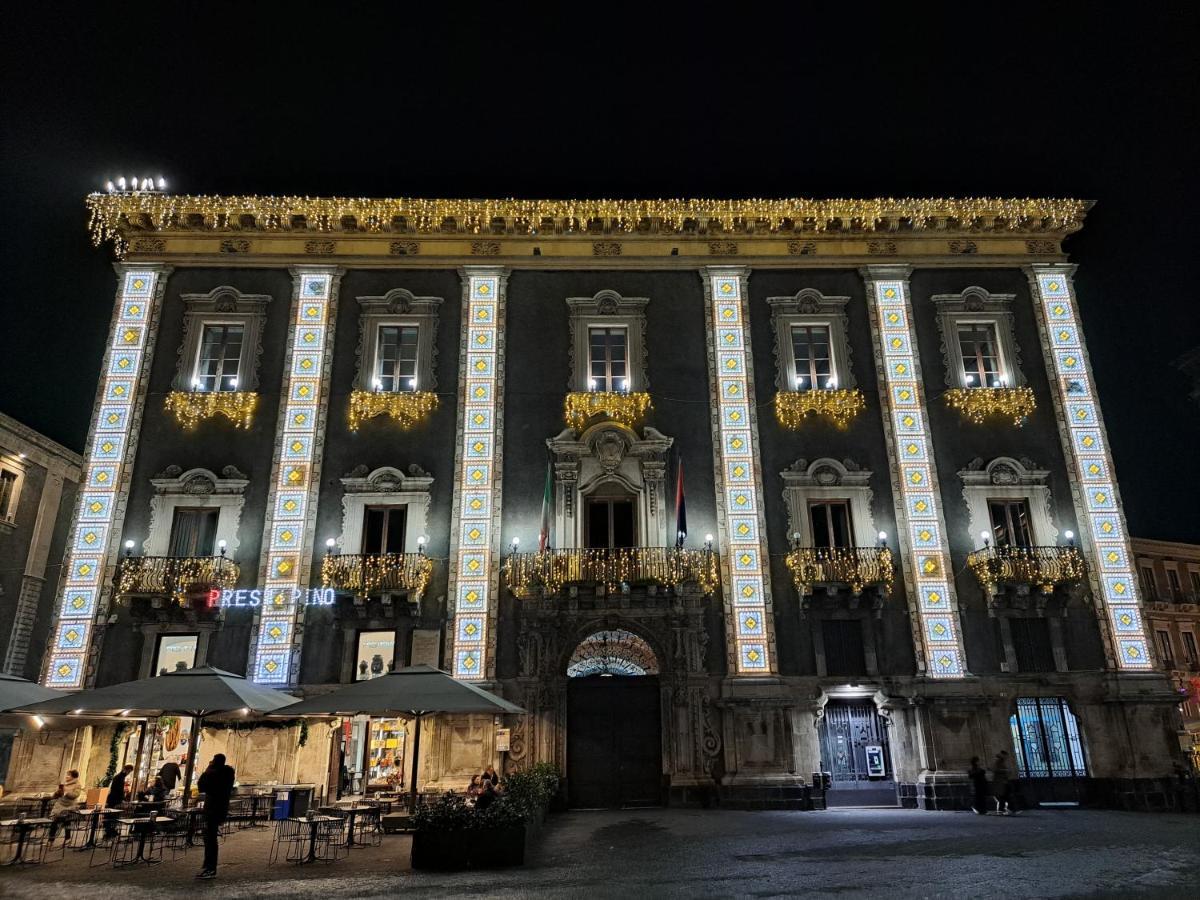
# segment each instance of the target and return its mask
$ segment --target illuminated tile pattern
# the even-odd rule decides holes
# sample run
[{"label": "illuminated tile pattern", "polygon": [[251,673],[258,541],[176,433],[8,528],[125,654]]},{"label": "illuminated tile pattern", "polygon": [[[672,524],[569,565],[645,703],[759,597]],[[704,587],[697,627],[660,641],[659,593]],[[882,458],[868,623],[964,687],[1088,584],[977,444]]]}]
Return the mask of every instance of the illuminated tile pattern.
[{"label": "illuminated tile pattern", "polygon": [[757,433],[748,347],[750,336],[743,286],[744,269],[710,269],[706,270],[707,318],[711,387],[716,392],[718,464],[716,470],[722,516],[723,590],[727,599],[727,616],[736,673],[745,675],[768,674],[774,671],[772,624],[769,617],[769,582],[767,570],[767,548],[760,525],[762,486],[756,462]]},{"label": "illuminated tile pattern", "polygon": [[1037,316],[1047,351],[1047,363],[1054,373],[1055,399],[1063,429],[1065,455],[1073,464],[1073,481],[1082,500],[1081,530],[1088,530],[1094,549],[1094,565],[1090,568],[1094,589],[1103,599],[1118,668],[1142,671],[1153,667],[1138,600],[1138,581],[1133,572],[1125,519],[1119,503],[1105,431],[1098,412],[1098,405],[1089,365],[1081,339],[1069,272],[1061,268],[1035,266],[1031,270]]},{"label": "illuminated tile pattern", "polygon": [[874,293],[875,311],[873,322],[884,377],[881,383],[881,399],[890,428],[890,450],[901,494],[899,525],[903,533],[899,536],[907,581],[914,591],[927,675],[938,678],[962,677],[967,673],[952,583],[952,573],[933,461],[925,406],[920,393],[920,379],[906,279],[872,280],[868,274],[868,289]]},{"label": "illuminated tile pattern", "polygon": [[87,463],[66,568],[64,587],[58,607],[43,683],[54,688],[83,688],[87,657],[93,622],[105,586],[109,583],[110,565],[117,551],[116,517],[123,469],[130,461],[131,425],[138,412],[139,381],[148,364],[148,338],[159,296],[158,282],[162,272],[152,269],[134,269],[122,271],[120,292],[86,459]]},{"label": "illuminated tile pattern", "polygon": [[460,369],[460,402],[459,441],[456,458],[455,496],[459,498],[451,534],[450,595],[454,601],[455,619],[451,670],[458,679],[486,678],[495,666],[489,652],[490,626],[494,613],[489,603],[497,588],[499,572],[498,515],[500,485],[499,458],[495,451],[500,439],[498,398],[503,388],[503,355],[498,345],[503,326],[505,277],[502,268],[467,267],[465,271],[465,302]]},{"label": "illuminated tile pattern", "polygon": [[335,274],[329,270],[297,270],[293,312],[293,328],[281,395],[287,398],[280,418],[277,453],[273,469],[271,516],[265,525],[265,565],[262,573],[263,597],[255,639],[253,680],[266,684],[287,684],[294,678],[298,647],[296,640],[298,619],[303,614],[303,604],[293,602],[294,591],[307,588],[311,558],[312,530],[320,461],[315,452],[323,425],[329,349],[332,345],[335,305]]}]

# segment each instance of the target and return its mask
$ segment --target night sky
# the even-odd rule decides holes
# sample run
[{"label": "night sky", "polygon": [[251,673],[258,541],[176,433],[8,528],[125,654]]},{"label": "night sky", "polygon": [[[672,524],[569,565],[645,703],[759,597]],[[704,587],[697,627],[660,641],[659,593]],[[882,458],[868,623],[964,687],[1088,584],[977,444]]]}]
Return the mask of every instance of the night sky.
[{"label": "night sky", "polygon": [[163,174],[175,192],[391,196],[1078,196],[1098,201],[1082,232],[1069,240],[1083,318],[1132,534],[1200,543],[1200,407],[1188,399],[1189,383],[1170,363],[1200,341],[1195,260],[1200,241],[1186,219],[1200,204],[1196,151],[1200,20],[1194,12],[1140,21],[1109,16],[1094,4],[1066,13],[1018,13],[1018,5],[956,4],[929,18],[880,18],[859,4],[842,21],[822,21],[814,4],[791,4],[791,17],[750,22],[731,18],[741,6],[692,4],[657,21],[648,3],[625,15],[618,4],[559,4],[543,16],[480,15],[463,4],[432,4],[445,19],[411,4],[379,4],[395,15],[369,14],[367,4],[344,2],[323,7],[338,18],[303,21],[296,3],[110,5],[40,3],[6,8],[0,63],[0,199],[4,318],[0,325],[0,409],[78,451],[83,447],[114,296],[111,250],[90,247],[83,198],[120,173]]}]

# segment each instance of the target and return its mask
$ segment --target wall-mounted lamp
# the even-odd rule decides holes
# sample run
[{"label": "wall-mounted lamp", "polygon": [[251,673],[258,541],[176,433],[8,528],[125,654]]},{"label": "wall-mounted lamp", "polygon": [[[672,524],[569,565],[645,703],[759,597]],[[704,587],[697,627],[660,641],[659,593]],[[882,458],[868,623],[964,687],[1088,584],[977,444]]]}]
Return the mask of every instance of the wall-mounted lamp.
[{"label": "wall-mounted lamp", "polygon": [[797,531],[792,533],[791,538],[791,543],[793,548],[799,548],[801,540],[801,533]]},{"label": "wall-mounted lamp", "polygon": [[424,556],[427,542],[427,537],[424,535],[420,535],[417,539],[418,554]]},{"label": "wall-mounted lamp", "polygon": [[985,549],[989,547],[991,542],[991,537],[987,531],[981,531],[979,535],[984,545]]},{"label": "wall-mounted lamp", "polygon": [[513,537],[510,543],[509,548],[511,554],[515,554],[519,552],[519,547],[520,541],[519,537]]},{"label": "wall-mounted lamp", "polygon": [[219,552],[221,557],[225,557],[227,550],[227,542],[224,538],[218,541],[218,546]]},{"label": "wall-mounted lamp", "polygon": [[126,558],[131,557],[135,542],[131,539],[125,541],[124,546]]},{"label": "wall-mounted lamp", "polygon": [[325,541],[326,551],[327,554],[332,554],[335,546],[335,539],[331,537]]},{"label": "wall-mounted lamp", "polygon": [[1075,536],[1073,530],[1067,530],[1064,532],[1064,536],[1068,543],[1068,545],[1073,547],[1075,544]]},{"label": "wall-mounted lamp", "polygon": [[888,535],[886,531],[882,530],[878,532],[878,538],[879,544],[883,547],[887,546]]},{"label": "wall-mounted lamp", "polygon": [[713,547],[714,536],[710,533],[706,533],[704,538],[706,551],[711,551]]}]

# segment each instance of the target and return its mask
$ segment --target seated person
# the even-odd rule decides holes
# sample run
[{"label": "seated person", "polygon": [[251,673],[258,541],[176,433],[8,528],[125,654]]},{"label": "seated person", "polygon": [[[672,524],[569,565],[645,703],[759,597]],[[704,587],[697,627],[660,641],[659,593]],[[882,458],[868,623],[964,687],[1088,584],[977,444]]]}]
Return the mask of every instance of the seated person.
[{"label": "seated person", "polygon": [[66,780],[61,784],[53,795],[53,803],[51,809],[51,823],[49,833],[50,842],[53,843],[59,826],[63,828],[64,842],[69,841],[71,824],[75,818],[82,790],[79,780],[79,774],[77,770],[68,770]]}]

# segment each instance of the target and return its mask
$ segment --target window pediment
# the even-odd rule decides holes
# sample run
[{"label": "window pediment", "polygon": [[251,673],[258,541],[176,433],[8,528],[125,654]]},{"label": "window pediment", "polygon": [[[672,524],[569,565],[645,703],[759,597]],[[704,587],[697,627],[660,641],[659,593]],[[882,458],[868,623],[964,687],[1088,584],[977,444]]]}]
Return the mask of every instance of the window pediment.
[{"label": "window pediment", "polygon": [[[240,326],[242,330],[236,370],[236,384],[233,389],[242,392],[255,392],[258,388],[260,358],[263,352],[262,337],[267,305],[272,301],[272,296],[244,294],[231,286],[220,286],[205,294],[184,294],[181,298],[185,306],[182,343],[179,349],[175,391],[193,391],[197,378],[206,326],[223,325]],[[229,384],[215,388],[219,390],[230,390]]]},{"label": "window pediment", "polygon": [[965,359],[961,331],[965,326],[976,325],[990,330],[994,334],[999,376],[1007,387],[1021,387],[1025,381],[1021,372],[1019,348],[1016,341],[1012,308],[1015,294],[993,294],[981,287],[970,286],[958,294],[935,295],[931,298],[937,309],[937,317],[947,386],[953,388],[988,387],[976,374],[973,381],[967,381],[968,368],[973,374],[979,367]]},{"label": "window pediment", "polygon": [[[411,377],[416,381],[415,390],[432,391],[437,388],[436,374],[438,317],[443,298],[416,295],[404,288],[396,288],[381,296],[363,296],[356,298],[360,308],[360,326],[355,383],[356,390],[373,391],[381,374],[381,329],[391,326],[400,328],[411,327],[417,329],[417,335],[414,372]],[[409,389],[407,384],[398,389]]]},{"label": "window pediment", "polygon": [[[590,297],[567,297],[570,330],[569,351],[570,377],[568,383],[568,392],[582,392],[592,389],[593,329],[615,332],[623,336],[623,346],[618,353],[605,345],[604,359],[594,361],[608,374],[619,379],[622,384],[610,385],[606,389],[630,392],[648,391],[647,356],[645,337],[647,298],[623,297],[616,291],[605,289]],[[615,375],[614,362],[623,365],[624,371]]]},{"label": "window pediment", "polygon": [[[767,297],[772,313],[772,325],[776,339],[774,346],[776,362],[776,388],[781,391],[807,390],[811,388],[828,389],[832,378],[832,387],[850,389],[856,387],[851,360],[851,352],[848,339],[848,296],[827,296],[812,288],[805,288],[790,296]],[[828,372],[821,371],[825,384],[814,384],[811,370],[800,372],[797,368],[797,347],[793,337],[796,329],[822,329],[828,343]]]}]

